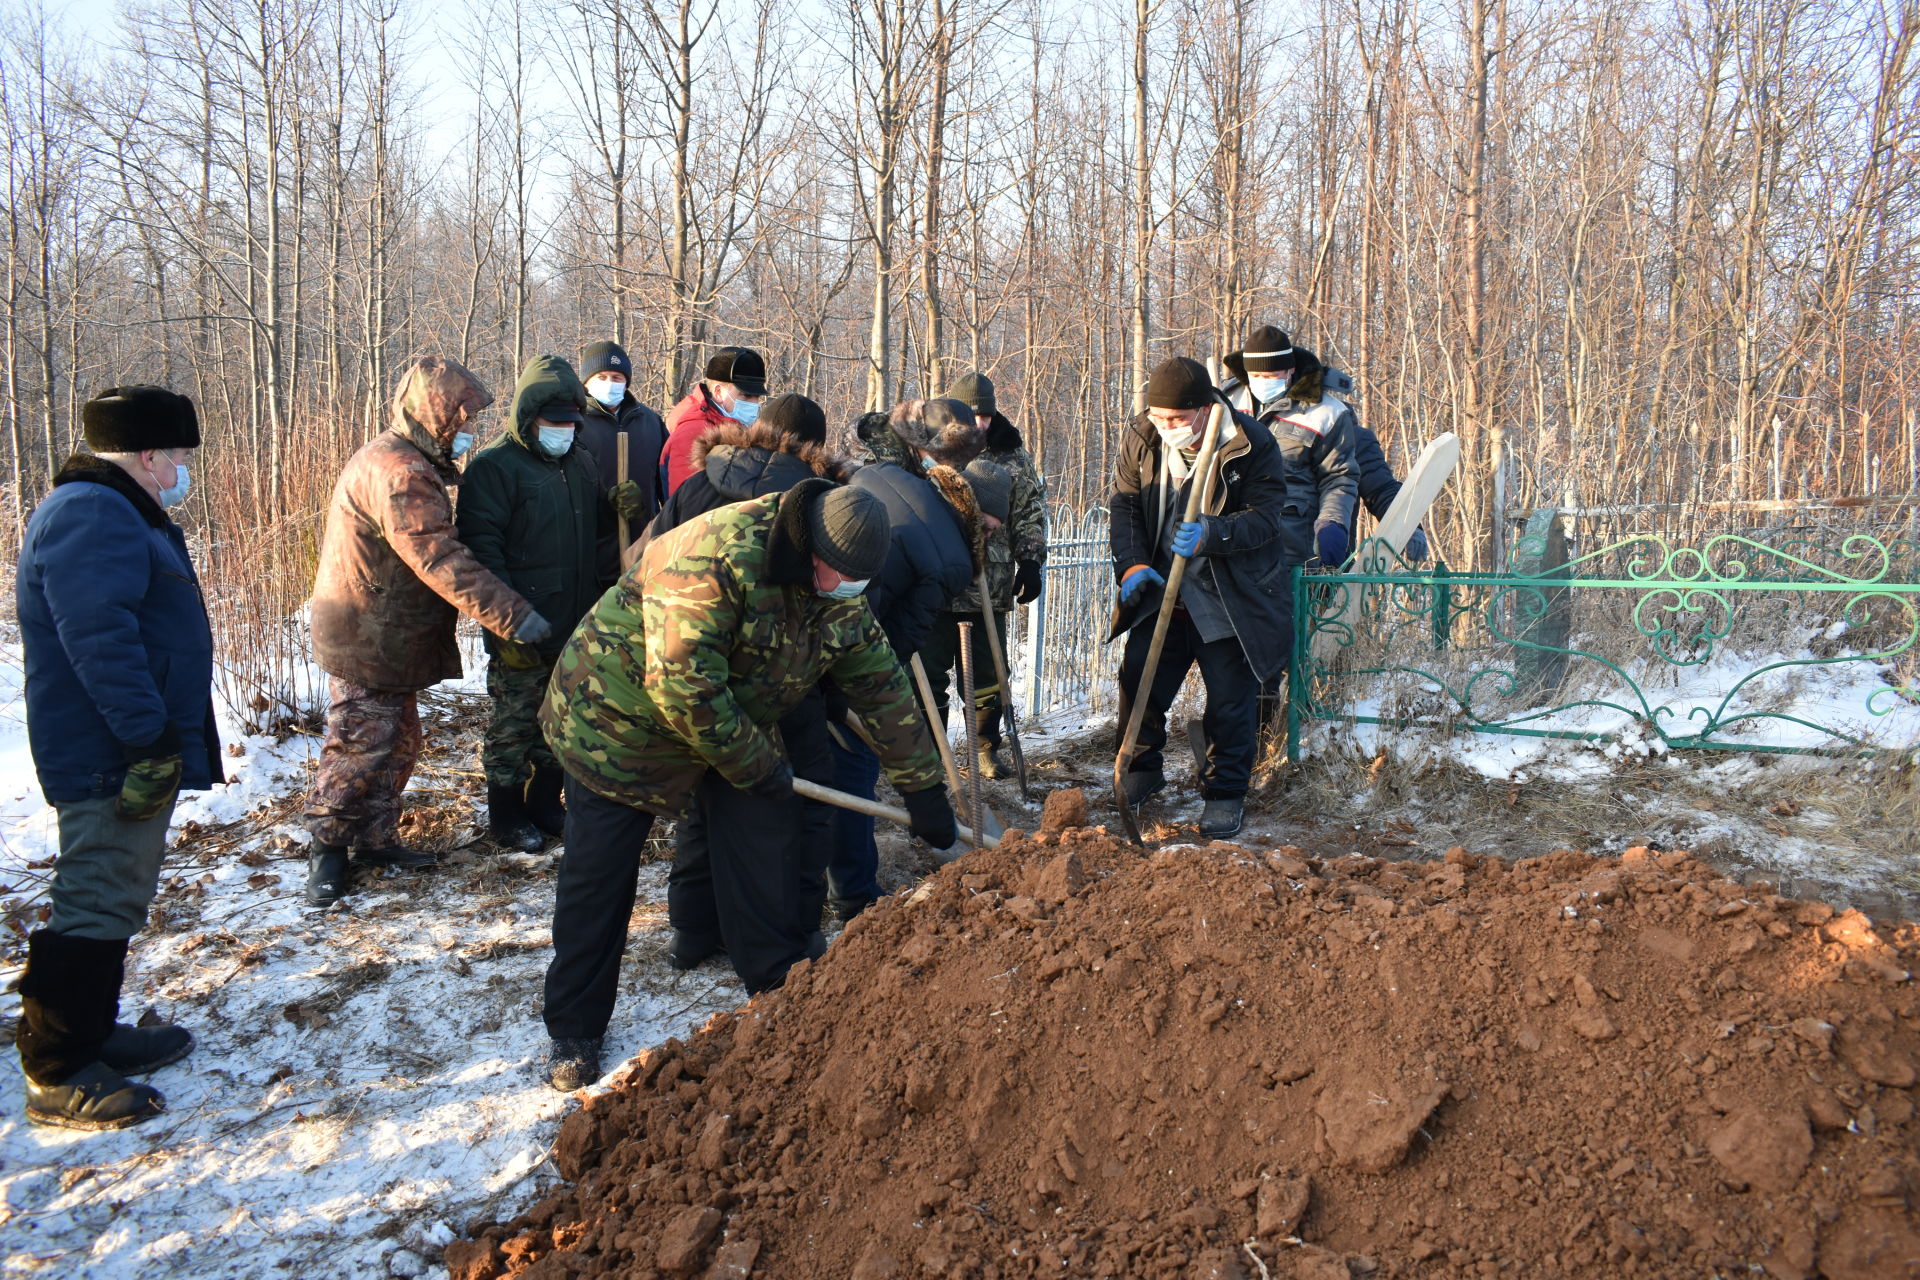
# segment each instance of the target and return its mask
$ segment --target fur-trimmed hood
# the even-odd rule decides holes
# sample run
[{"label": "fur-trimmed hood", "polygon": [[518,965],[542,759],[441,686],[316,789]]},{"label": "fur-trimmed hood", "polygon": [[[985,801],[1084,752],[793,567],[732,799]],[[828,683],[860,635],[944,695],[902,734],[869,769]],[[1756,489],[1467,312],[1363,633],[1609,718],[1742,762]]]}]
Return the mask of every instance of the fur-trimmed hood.
[{"label": "fur-trimmed hood", "polygon": [[987,564],[986,533],[974,491],[962,472],[944,464],[937,464],[925,472],[928,480],[959,516],[967,539],[974,577],[978,577]]},{"label": "fur-trimmed hood", "polygon": [[992,414],[985,438],[986,452],[991,453],[1008,453],[1024,448],[1023,435],[1004,415],[997,411]]},{"label": "fur-trimmed hood", "polygon": [[849,460],[830,451],[825,445],[801,440],[766,423],[743,424],[731,421],[714,426],[692,443],[689,460],[728,501],[738,501],[792,488],[800,480],[815,476],[843,484],[852,470]]}]

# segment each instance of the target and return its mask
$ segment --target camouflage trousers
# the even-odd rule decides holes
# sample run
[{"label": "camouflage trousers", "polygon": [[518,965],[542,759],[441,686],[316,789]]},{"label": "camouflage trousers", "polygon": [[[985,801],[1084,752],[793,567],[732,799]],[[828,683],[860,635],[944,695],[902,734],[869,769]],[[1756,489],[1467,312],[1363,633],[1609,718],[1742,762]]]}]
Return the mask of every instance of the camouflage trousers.
[{"label": "camouflage trousers", "polygon": [[330,677],[327,733],[310,802],[304,816],[317,842],[368,849],[388,848],[398,843],[396,828],[401,809],[401,798],[421,752],[423,742],[415,693],[374,691],[337,677]]},{"label": "camouflage trousers", "polygon": [[558,771],[559,767],[538,725],[538,713],[555,665],[551,659],[532,669],[518,670],[510,668],[496,656],[490,658],[485,681],[493,705],[481,749],[481,762],[488,786],[518,787],[525,783],[535,766]]}]

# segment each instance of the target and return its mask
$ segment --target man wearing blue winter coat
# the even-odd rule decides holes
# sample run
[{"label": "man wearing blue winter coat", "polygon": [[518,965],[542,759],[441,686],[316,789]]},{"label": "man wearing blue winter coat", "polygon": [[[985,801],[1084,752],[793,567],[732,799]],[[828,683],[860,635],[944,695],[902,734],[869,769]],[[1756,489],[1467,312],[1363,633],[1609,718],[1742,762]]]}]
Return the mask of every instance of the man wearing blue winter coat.
[{"label": "man wearing blue winter coat", "polygon": [[203,790],[223,780],[211,695],[212,647],[209,623],[183,533],[163,509],[185,498],[188,456],[201,440],[191,400],[156,386],[111,389],[83,406],[84,436],[93,453],[70,457],[28,524],[17,574],[17,611],[23,642],[30,746],[43,792],[58,814],[59,842],[47,924],[30,935],[17,1042],[27,1083],[27,1117],[34,1123],[89,1130],[125,1128],[165,1109],[158,1091],[127,1079],[179,1060],[193,1047],[190,1033],[172,1026],[136,1028],[116,1023],[125,956],[156,891],[169,822],[179,790]]}]

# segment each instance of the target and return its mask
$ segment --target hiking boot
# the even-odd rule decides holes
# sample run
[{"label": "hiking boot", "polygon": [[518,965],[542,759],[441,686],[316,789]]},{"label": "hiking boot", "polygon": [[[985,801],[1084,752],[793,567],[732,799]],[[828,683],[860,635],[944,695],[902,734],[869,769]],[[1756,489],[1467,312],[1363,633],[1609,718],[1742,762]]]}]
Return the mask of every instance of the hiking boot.
[{"label": "hiking boot", "polygon": [[94,1062],[57,1084],[43,1085],[26,1080],[27,1118],[33,1124],[89,1131],[120,1129],[135,1125],[165,1111],[163,1095],[148,1085],[133,1082],[103,1063]]},{"label": "hiking boot", "polygon": [[528,819],[536,828],[551,837],[561,838],[564,833],[566,811],[562,802],[564,773],[556,767],[535,765],[525,788],[525,812]]},{"label": "hiking boot", "polygon": [[675,928],[668,955],[668,963],[673,970],[685,972],[696,968],[708,959],[724,950],[723,944],[715,938],[699,936]]},{"label": "hiking boot", "polygon": [[875,902],[876,898],[871,895],[847,899],[835,899],[830,904],[833,915],[843,924],[852,921]]},{"label": "hiking boot", "polygon": [[997,754],[997,744],[981,743],[977,749],[977,768],[981,776],[988,779],[997,780],[1005,778],[1008,774]]},{"label": "hiking boot", "polygon": [[116,1024],[101,1047],[99,1055],[102,1064],[124,1076],[145,1074],[179,1061],[188,1055],[194,1046],[193,1037],[186,1029],[168,1024],[145,1027]]},{"label": "hiking boot", "polygon": [[349,873],[347,847],[325,844],[315,841],[310,850],[308,876],[306,886],[306,904],[313,907],[327,907],[338,901],[347,892]]},{"label": "hiking boot", "polygon": [[1209,798],[1204,804],[1198,829],[1202,836],[1213,838],[1224,838],[1238,833],[1242,829],[1244,814],[1243,797]]},{"label": "hiking boot", "polygon": [[1129,807],[1137,809],[1153,796],[1165,788],[1166,784],[1164,776],[1159,773],[1134,772],[1124,776],[1122,789]]},{"label": "hiking boot", "polygon": [[589,1038],[554,1038],[551,1042],[548,1066],[548,1081],[556,1091],[572,1092],[597,1082],[602,1072],[600,1057],[602,1045],[601,1037]]},{"label": "hiking boot", "polygon": [[523,852],[535,852],[542,848],[545,839],[530,820],[520,786],[502,786],[489,784],[487,791],[488,815],[488,835],[501,848]]},{"label": "hiking boot", "polygon": [[403,870],[420,870],[437,866],[439,860],[436,854],[399,845],[373,849],[360,848],[353,851],[351,861],[358,865]]}]

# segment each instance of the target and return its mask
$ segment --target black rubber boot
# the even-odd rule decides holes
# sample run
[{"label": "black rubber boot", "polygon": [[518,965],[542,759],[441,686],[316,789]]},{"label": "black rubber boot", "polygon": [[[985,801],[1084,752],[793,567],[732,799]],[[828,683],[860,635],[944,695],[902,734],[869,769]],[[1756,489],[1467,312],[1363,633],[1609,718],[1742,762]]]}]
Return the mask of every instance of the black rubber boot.
[{"label": "black rubber boot", "polygon": [[349,853],[345,846],[324,844],[317,841],[310,848],[308,874],[305,893],[306,904],[313,907],[329,907],[346,894],[349,878]]},{"label": "black rubber boot", "polygon": [[94,1062],[56,1084],[41,1085],[29,1078],[26,1086],[28,1120],[37,1125],[94,1131],[126,1128],[165,1111],[164,1097],[150,1086],[130,1081],[101,1062]]},{"label": "black rubber boot", "polygon": [[99,1058],[103,1064],[122,1075],[146,1074],[184,1059],[194,1047],[193,1037],[186,1029],[168,1024],[145,1027],[116,1024],[101,1048]]},{"label": "black rubber boot", "polygon": [[554,1038],[551,1043],[547,1078],[554,1089],[564,1092],[572,1092],[596,1082],[602,1073],[600,1056],[602,1045],[601,1038]]},{"label": "black rubber boot", "polygon": [[687,971],[696,968],[708,959],[725,950],[718,938],[697,936],[675,929],[669,951],[668,960],[670,967],[677,971]]},{"label": "black rubber boot", "polygon": [[524,852],[535,852],[543,846],[544,838],[529,819],[521,786],[498,786],[490,784],[488,788],[488,832],[491,839],[502,848]]},{"label": "black rubber boot", "polygon": [[437,866],[439,860],[436,854],[399,845],[394,845],[376,849],[355,848],[350,859],[354,864],[366,866],[402,870],[421,870]]},{"label": "black rubber boot", "polygon": [[1208,798],[1204,804],[1198,830],[1203,837],[1224,838],[1238,833],[1243,825],[1244,803],[1241,797]]},{"label": "black rubber boot", "polygon": [[1166,786],[1164,775],[1157,773],[1133,772],[1126,775],[1123,780],[1123,792],[1130,807],[1138,809]]},{"label": "black rubber boot", "polygon": [[535,765],[525,791],[526,815],[533,825],[548,836],[558,838],[563,837],[565,824],[565,810],[562,800],[564,772],[556,767]]},{"label": "black rubber boot", "polygon": [[23,1013],[16,1039],[26,1080],[27,1114],[31,1123],[84,1130],[119,1129],[138,1123],[165,1109],[161,1094],[147,1086],[132,1083],[99,1059],[114,1030],[128,940],[100,940],[40,929],[30,935],[27,967],[19,982]]}]

